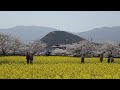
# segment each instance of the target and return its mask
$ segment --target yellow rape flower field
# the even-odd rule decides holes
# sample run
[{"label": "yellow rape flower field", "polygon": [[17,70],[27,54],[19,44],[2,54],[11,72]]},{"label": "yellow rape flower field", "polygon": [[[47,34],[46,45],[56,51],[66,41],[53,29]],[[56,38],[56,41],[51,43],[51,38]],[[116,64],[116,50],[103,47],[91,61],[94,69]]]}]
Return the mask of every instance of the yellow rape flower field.
[{"label": "yellow rape flower field", "polygon": [[114,63],[107,64],[107,58],[104,58],[104,59],[103,63],[100,63],[99,58],[85,58],[85,64],[81,64],[80,61],[81,61],[80,58],[75,57],[71,57],[55,56],[34,56],[34,59],[33,64],[26,64],[26,61],[25,56],[0,56],[0,79],[120,79],[120,58],[115,58],[114,61],[115,59]]}]

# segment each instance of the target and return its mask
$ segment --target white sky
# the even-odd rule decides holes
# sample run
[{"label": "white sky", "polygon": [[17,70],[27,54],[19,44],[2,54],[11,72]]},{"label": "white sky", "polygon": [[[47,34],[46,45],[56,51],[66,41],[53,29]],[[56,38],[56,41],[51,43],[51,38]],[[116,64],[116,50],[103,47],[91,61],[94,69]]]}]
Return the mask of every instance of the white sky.
[{"label": "white sky", "polygon": [[0,29],[13,27],[18,26],[24,25],[25,26],[43,26],[55,28],[66,31],[73,32],[81,32],[90,30],[94,28],[106,27],[119,26],[120,26],[120,11],[0,11]]}]

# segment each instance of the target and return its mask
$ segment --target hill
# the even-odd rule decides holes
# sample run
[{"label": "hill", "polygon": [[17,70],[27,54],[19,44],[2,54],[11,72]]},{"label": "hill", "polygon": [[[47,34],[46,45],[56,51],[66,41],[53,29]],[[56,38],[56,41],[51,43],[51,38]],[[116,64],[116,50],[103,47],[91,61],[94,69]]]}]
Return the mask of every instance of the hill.
[{"label": "hill", "polygon": [[63,31],[54,31],[47,34],[47,35],[42,38],[41,37],[41,41],[42,41],[48,45],[47,48],[51,48],[53,45],[60,44],[70,44],[75,43],[82,40],[86,40],[78,36],[71,33],[70,33]]}]

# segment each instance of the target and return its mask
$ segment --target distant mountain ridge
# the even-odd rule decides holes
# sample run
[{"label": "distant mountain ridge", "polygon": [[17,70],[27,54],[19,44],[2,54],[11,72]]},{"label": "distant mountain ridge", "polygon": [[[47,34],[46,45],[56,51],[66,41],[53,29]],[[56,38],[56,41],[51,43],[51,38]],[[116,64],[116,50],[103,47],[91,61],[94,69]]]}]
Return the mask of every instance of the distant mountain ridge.
[{"label": "distant mountain ridge", "polygon": [[[13,36],[19,37],[22,41],[26,42],[30,42],[35,39],[40,39],[42,38],[49,33],[55,31],[63,31],[61,30],[49,27],[37,26],[18,26],[14,27],[5,29],[0,29],[0,33],[1,32],[12,35]],[[88,40],[90,40],[92,37],[93,42],[97,42],[98,43],[110,40],[116,42],[120,42],[120,26],[115,26],[113,27],[109,27],[95,28],[91,30],[83,32],[76,33],[72,32],[72,34],[77,35]]]},{"label": "distant mountain ridge", "polygon": [[89,40],[92,38],[93,42],[101,43],[102,42],[111,40],[110,41],[118,42],[119,44],[120,40],[120,26],[115,26],[113,27],[108,27],[96,28],[88,31],[76,33],[76,35],[78,35],[86,39],[90,39]]},{"label": "distant mountain ridge", "polygon": [[12,35],[13,36],[19,37],[22,41],[27,42],[29,42],[35,39],[42,38],[43,37],[50,32],[55,31],[60,31],[57,29],[49,27],[37,26],[16,26],[16,27],[5,29],[0,29],[0,32]]}]

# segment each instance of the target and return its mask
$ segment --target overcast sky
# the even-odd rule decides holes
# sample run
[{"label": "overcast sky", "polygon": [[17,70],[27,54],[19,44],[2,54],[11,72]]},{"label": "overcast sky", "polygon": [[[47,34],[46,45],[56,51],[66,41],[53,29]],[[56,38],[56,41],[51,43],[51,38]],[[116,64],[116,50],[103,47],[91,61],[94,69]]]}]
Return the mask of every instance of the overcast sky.
[{"label": "overcast sky", "polygon": [[105,27],[120,26],[120,11],[0,11],[0,29],[4,28],[8,28],[18,26],[24,25],[25,26],[42,26],[55,28],[66,31],[75,32],[81,32],[90,30],[94,28]]}]

